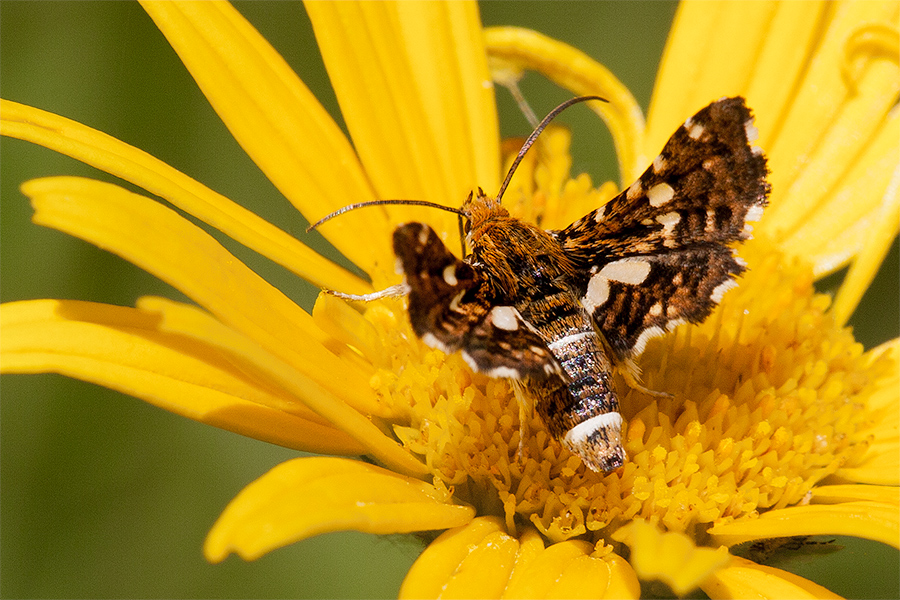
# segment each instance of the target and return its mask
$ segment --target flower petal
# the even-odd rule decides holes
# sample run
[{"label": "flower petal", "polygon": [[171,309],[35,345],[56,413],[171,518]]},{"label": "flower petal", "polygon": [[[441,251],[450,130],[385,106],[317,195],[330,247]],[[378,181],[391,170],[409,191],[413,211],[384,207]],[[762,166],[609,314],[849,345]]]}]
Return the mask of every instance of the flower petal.
[{"label": "flower petal", "polygon": [[814,487],[811,491],[813,501],[820,503],[835,503],[853,501],[871,501],[896,505],[900,508],[900,488],[893,486],[865,485],[856,484],[852,485],[831,485]]},{"label": "flower petal", "polygon": [[646,167],[648,162],[642,146],[644,123],[642,111],[628,89],[605,67],[575,48],[531,30],[514,27],[494,27],[485,29],[485,43],[490,57],[499,62],[503,69],[518,71],[525,69],[538,71],[554,82],[578,95],[598,95],[607,99],[608,103],[591,102],[589,106],[605,121],[611,132],[620,166],[622,186],[629,185]]},{"label": "flower petal", "polygon": [[280,229],[152,156],[105,134],[65,118],[24,105],[0,99],[0,134],[32,142],[76,159],[130,182],[162,198],[317,286],[353,293],[365,293],[371,286],[323,257]]},{"label": "flower petal", "polygon": [[[513,576],[504,594],[504,598],[598,598],[607,595],[611,581],[612,566],[601,558],[590,557],[590,552],[594,549],[588,542],[571,540],[557,543],[544,548],[526,549],[525,536],[522,545],[524,550],[517,559]],[[532,536],[538,537],[535,531]]]},{"label": "flower petal", "polygon": [[316,380],[319,384],[342,397],[356,395],[373,396],[364,374],[350,370],[321,345],[327,338],[315,324],[312,318],[283,294],[237,260],[209,235],[173,211],[155,202],[114,185],[83,178],[55,177],[29,181],[22,185],[23,192],[31,198],[36,211],[34,222],[66,232],[112,251],[177,288],[228,324]]},{"label": "flower petal", "polygon": [[319,457],[294,459],[281,464],[249,485],[230,503],[211,530],[203,548],[208,561],[219,562],[233,551],[247,560],[253,560],[274,549],[326,532],[352,530],[378,534],[405,533],[454,527],[470,521],[474,513],[472,508],[449,503],[450,498],[435,487],[370,464],[345,459]]},{"label": "flower petal", "polygon": [[[450,206],[459,206],[471,190],[480,185],[489,190],[499,187],[499,138],[492,86],[484,52],[477,7],[474,3],[348,2],[308,2],[306,8],[343,114],[357,150],[379,197],[428,200]],[[443,223],[438,230],[456,232],[456,221],[452,216],[403,208],[402,215],[425,214],[430,222]]]},{"label": "flower petal", "polygon": [[760,539],[801,535],[846,535],[878,541],[900,548],[900,511],[897,504],[868,501],[854,501],[836,504],[797,506],[769,511],[754,519],[742,519],[713,526],[707,531],[716,541],[729,546]]},{"label": "flower petal", "polygon": [[642,520],[635,520],[613,533],[613,539],[624,542],[632,549],[630,561],[640,579],[658,579],[669,585],[676,594],[683,595],[697,588],[708,576],[728,563],[732,557],[723,549],[701,548],[696,547],[690,537],[680,532],[661,532],[654,526]]},{"label": "flower petal", "polygon": [[610,567],[610,583],[603,598],[635,599],[640,598],[640,583],[634,570],[630,564],[623,558],[615,554],[610,554],[604,557],[604,559]]},{"label": "flower petal", "polygon": [[[817,2],[727,3],[685,2],[680,5],[665,52],[648,119],[647,148],[657,149],[682,120],[710,101],[723,95],[745,95],[756,113],[761,145],[768,153],[773,193],[770,205],[757,230],[784,244],[790,253],[815,263],[817,277],[837,269],[866,249],[838,308],[838,317],[847,318],[897,230],[895,210],[880,208],[897,160],[895,98],[900,79],[896,49],[898,8],[896,2]],[[875,239],[870,238],[875,223],[882,225]]]},{"label": "flower petal", "polygon": [[[812,29],[808,19],[818,10],[814,2],[784,3],[786,12],[791,12],[791,4],[802,5],[802,15],[796,14],[800,7],[795,5],[792,15],[780,21],[786,26],[769,29],[774,23],[773,18],[779,10],[778,4],[758,2],[742,3],[685,1],[680,3],[664,51],[648,114],[645,150],[650,153],[657,153],[672,133],[685,119],[710,102],[725,95],[746,94],[746,85],[764,41],[771,44],[781,44],[782,40],[791,39],[794,43],[803,38],[796,29],[803,25]],[[777,38],[770,37],[776,33],[781,35]]]},{"label": "flower petal", "polygon": [[[274,184],[311,222],[349,203],[374,199],[374,193],[349,142],[325,110],[278,53],[231,5],[225,2],[164,2],[143,2],[145,9],[166,37],[234,137]],[[387,226],[381,210],[373,209],[364,214],[342,216],[340,221],[322,227],[321,232],[352,261],[369,272],[378,261],[392,262]],[[372,231],[384,233],[373,238]]]},{"label": "flower petal", "polygon": [[368,413],[361,413],[350,406],[350,401],[359,403],[357,398],[349,397],[347,402],[324,389],[305,373],[294,368],[264,350],[256,343],[238,334],[203,312],[190,306],[157,298],[143,298],[141,304],[159,311],[164,318],[159,325],[161,329],[197,338],[211,343],[227,355],[235,358],[237,364],[253,373],[259,373],[261,377],[272,385],[291,394],[324,419],[360,442],[371,455],[385,465],[400,473],[422,476],[428,472],[426,467],[392,439],[383,434]]},{"label": "flower petal", "polygon": [[345,433],[327,425],[323,420],[300,404],[275,395],[252,378],[244,376],[215,348],[200,341],[160,330],[160,314],[151,311],[77,301],[38,300],[3,304],[0,313],[0,371],[7,373],[34,373],[55,372],[115,389],[180,415],[258,439],[303,451],[360,455],[366,448]]},{"label": "flower petal", "polygon": [[[466,524],[442,533],[436,540],[429,545],[412,566],[406,576],[399,592],[399,598],[437,598],[442,596],[445,587],[455,576],[460,567],[472,553],[489,539],[499,544],[500,552],[492,556],[492,564],[498,569],[495,573],[505,586],[512,564],[508,564],[504,556],[512,548],[513,556],[518,545],[514,539],[503,533],[502,521],[494,517],[478,517]],[[493,597],[482,590],[479,590],[473,597]],[[494,576],[488,573],[489,580],[494,583]],[[514,543],[515,547],[510,547],[509,540]]]},{"label": "flower petal", "polygon": [[781,598],[841,598],[820,585],[801,577],[780,569],[757,564],[739,557],[733,557],[731,564],[717,571],[705,581],[701,588],[711,599],[760,598],[776,599]]}]

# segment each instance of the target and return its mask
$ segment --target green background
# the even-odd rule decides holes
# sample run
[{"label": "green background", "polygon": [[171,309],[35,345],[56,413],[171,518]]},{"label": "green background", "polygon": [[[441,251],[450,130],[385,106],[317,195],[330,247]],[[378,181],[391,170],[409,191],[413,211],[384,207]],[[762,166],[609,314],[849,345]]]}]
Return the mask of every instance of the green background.
[{"label": "green background", "polygon": [[[220,565],[207,565],[200,552],[205,535],[227,502],[249,482],[296,453],[195,423],[106,389],[57,376],[3,376],[0,395],[0,596],[12,597],[393,597],[420,547],[406,538],[343,533],[317,537],[272,553],[251,564],[232,557]],[[156,156],[303,239],[305,223],[243,153],[219,121],[167,43],[135,2],[17,2],[6,0],[0,3],[0,88],[1,96],[66,116],[113,135]],[[17,186],[31,177],[65,174],[113,179],[73,160],[23,142],[4,138],[0,144],[0,242],[0,295],[3,301],[48,297],[82,299],[129,305],[147,293],[183,299],[178,292],[116,257],[80,241],[30,223],[31,209]],[[646,111],[660,54],[676,7],[672,2],[491,2],[481,5],[485,25],[521,25],[567,41],[605,64],[630,88]],[[839,538],[843,551],[779,563],[846,596],[898,597],[897,552],[878,543]],[[260,29],[338,119],[338,112],[303,7],[291,2],[243,2],[237,7]],[[898,335],[897,256],[896,246],[853,321],[859,338],[868,348]],[[563,118],[576,131],[574,172],[589,171],[596,181],[616,178],[610,138],[599,121],[578,108]],[[308,309],[316,293],[309,286],[236,245],[227,247]],[[569,95],[532,74],[521,85],[539,116]],[[498,90],[503,135],[525,135],[531,130],[504,90]],[[840,280],[834,276],[822,285],[833,288]]]}]

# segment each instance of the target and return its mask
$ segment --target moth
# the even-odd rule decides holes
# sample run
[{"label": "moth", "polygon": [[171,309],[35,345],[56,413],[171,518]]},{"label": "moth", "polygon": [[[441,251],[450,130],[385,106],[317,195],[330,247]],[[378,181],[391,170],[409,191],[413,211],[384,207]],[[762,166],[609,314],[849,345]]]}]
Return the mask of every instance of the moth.
[{"label": "moth", "polygon": [[523,146],[496,198],[477,189],[456,212],[462,216],[465,245],[472,250],[461,259],[450,252],[430,225],[417,222],[402,224],[393,232],[393,248],[405,283],[374,294],[342,297],[370,300],[388,295],[407,294],[410,324],[425,344],[448,353],[460,352],[472,369],[492,377],[508,378],[521,383],[549,432],[595,472],[611,472],[627,459],[622,443],[622,418],[612,376],[616,367],[629,368],[650,339],[685,323],[703,322],[746,268],[732,246],[750,236],[750,224],[761,217],[769,191],[766,158],[754,142],[757,136],[750,111],[741,97],[716,100],[683,123],[636,182],[605,204],[560,230],[545,230],[511,216],[499,201],[517,164],[550,119],[571,104],[597,97],[579,97],[562,104],[546,117]]}]

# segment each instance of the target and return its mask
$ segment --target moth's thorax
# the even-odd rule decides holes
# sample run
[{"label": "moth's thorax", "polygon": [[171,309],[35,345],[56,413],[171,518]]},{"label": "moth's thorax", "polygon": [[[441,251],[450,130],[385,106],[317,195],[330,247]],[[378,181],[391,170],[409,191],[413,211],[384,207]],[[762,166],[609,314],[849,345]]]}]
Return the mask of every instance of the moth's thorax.
[{"label": "moth's thorax", "polygon": [[469,221],[469,230],[467,242],[472,251],[468,261],[482,268],[495,288],[503,293],[511,302],[521,297],[547,293],[563,278],[572,273],[573,266],[557,240],[547,232],[531,224],[513,217],[495,199],[479,194],[469,199],[464,207]]}]

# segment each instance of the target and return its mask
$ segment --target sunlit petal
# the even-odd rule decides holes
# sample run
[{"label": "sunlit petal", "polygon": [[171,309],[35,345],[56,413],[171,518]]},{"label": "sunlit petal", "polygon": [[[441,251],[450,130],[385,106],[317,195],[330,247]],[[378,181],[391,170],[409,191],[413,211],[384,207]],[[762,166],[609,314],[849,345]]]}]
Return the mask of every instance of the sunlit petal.
[{"label": "sunlit petal", "polygon": [[[568,541],[556,543],[544,548],[533,541],[527,548],[523,537],[523,550],[517,560],[514,573],[504,594],[504,598],[593,598],[604,597],[608,590],[611,576],[611,568],[603,559],[591,557],[592,545],[579,541]],[[537,537],[535,532],[532,537]]]},{"label": "sunlit petal", "polygon": [[[499,141],[491,81],[482,44],[477,8],[474,3],[345,2],[310,2],[306,4],[328,72],[351,136],[379,197],[428,200],[457,207],[477,185],[492,191],[499,186]],[[455,232],[455,218],[431,211],[425,214],[431,223],[444,223],[438,230]],[[416,214],[406,208],[403,215]]]},{"label": "sunlit petal", "polygon": [[105,134],[65,118],[21,104],[0,99],[0,134],[28,141],[64,154],[121,178],[167,200],[179,208],[218,229],[233,239],[276,262],[315,285],[352,293],[362,293],[371,289],[368,284],[323,257],[273,225],[228,199],[146,153]]},{"label": "sunlit petal", "polygon": [[3,304],[0,310],[0,370],[5,373],[31,373],[56,372],[118,390],[180,415],[248,436],[304,451],[344,454],[361,454],[365,447],[324,421],[301,404],[276,394],[261,382],[235,370],[216,347],[199,340],[164,331],[159,327],[160,315],[154,311],[75,301],[37,300]]},{"label": "sunlit petal", "polygon": [[475,510],[469,507],[452,504],[447,494],[433,486],[366,463],[350,460],[324,457],[295,459],[281,464],[248,486],[230,503],[209,533],[204,549],[207,559],[218,563],[233,551],[246,559],[254,559],[273,549],[325,532],[352,530],[380,534],[402,533],[456,527],[471,520]]},{"label": "sunlit petal", "polygon": [[613,538],[626,544],[631,548],[630,561],[640,579],[658,579],[669,585],[676,594],[683,595],[697,588],[709,575],[729,563],[731,556],[723,549],[717,549],[696,547],[691,538],[680,532],[661,532],[654,526],[644,521],[636,520],[614,532]]},{"label": "sunlit petal", "polygon": [[598,95],[607,99],[609,103],[592,102],[588,105],[604,119],[612,135],[620,165],[622,185],[628,185],[647,167],[647,159],[642,150],[644,122],[642,111],[628,89],[608,69],[577,49],[531,30],[513,27],[493,27],[485,29],[485,43],[489,54],[499,69],[521,71],[526,69],[538,71],[554,82],[578,95]]},{"label": "sunlit petal", "polygon": [[[505,535],[502,521],[493,517],[477,517],[467,524],[445,532],[429,545],[412,566],[400,588],[399,598],[440,598],[444,587],[454,576],[467,557],[487,539],[492,538],[499,541],[495,534]],[[503,568],[506,573],[505,577],[501,572],[501,577],[505,583],[512,565]],[[507,542],[503,542],[504,548],[508,548]]]},{"label": "sunlit petal", "polygon": [[[370,454],[387,466],[401,473],[420,476],[427,473],[427,469],[392,439],[382,433],[372,418],[375,411],[362,413],[352,407],[351,403],[360,404],[356,398],[332,393],[324,389],[305,372],[294,368],[264,350],[251,340],[237,334],[203,312],[190,306],[157,298],[143,298],[141,305],[158,311],[164,318],[159,327],[165,330],[202,339],[235,357],[237,363],[247,366],[253,372],[258,373],[267,381],[291,394],[324,419],[360,442]],[[375,405],[376,411],[385,408]]]},{"label": "sunlit petal", "polygon": [[261,344],[275,355],[300,368],[304,365],[316,365],[309,375],[325,388],[341,395],[372,393],[364,374],[351,371],[321,345],[327,339],[310,316],[275,288],[234,257],[209,235],[173,211],[153,201],[113,185],[83,178],[57,177],[29,181],[22,186],[23,192],[31,198],[36,211],[34,218],[36,223],[58,229],[112,251],[176,287],[226,323]]},{"label": "sunlit petal", "polygon": [[787,571],[754,563],[738,557],[733,557],[731,564],[713,574],[701,587],[708,596],[715,600],[741,598],[778,599],[786,598],[807,599],[834,599],[842,598],[821,586]]},{"label": "sunlit petal", "polygon": [[820,503],[833,503],[855,501],[870,501],[896,505],[900,509],[900,489],[895,486],[885,486],[853,484],[855,485],[836,485],[816,486],[811,492],[813,501]]},{"label": "sunlit petal", "polygon": [[[223,2],[163,2],[143,2],[145,9],[172,45],[220,117],[243,148],[281,192],[311,221],[350,203],[374,199],[374,193],[349,142],[325,110],[278,53],[230,4]],[[391,263],[388,232],[382,211],[374,207],[365,214],[350,214],[320,229],[343,254],[368,272],[377,263]]]},{"label": "sunlit petal", "polygon": [[748,518],[716,525],[707,531],[717,542],[730,546],[749,541],[777,537],[785,537],[801,535],[848,535],[882,542],[900,548],[900,511],[897,504],[871,501],[854,501],[835,504],[798,506],[766,512],[755,519]]}]

